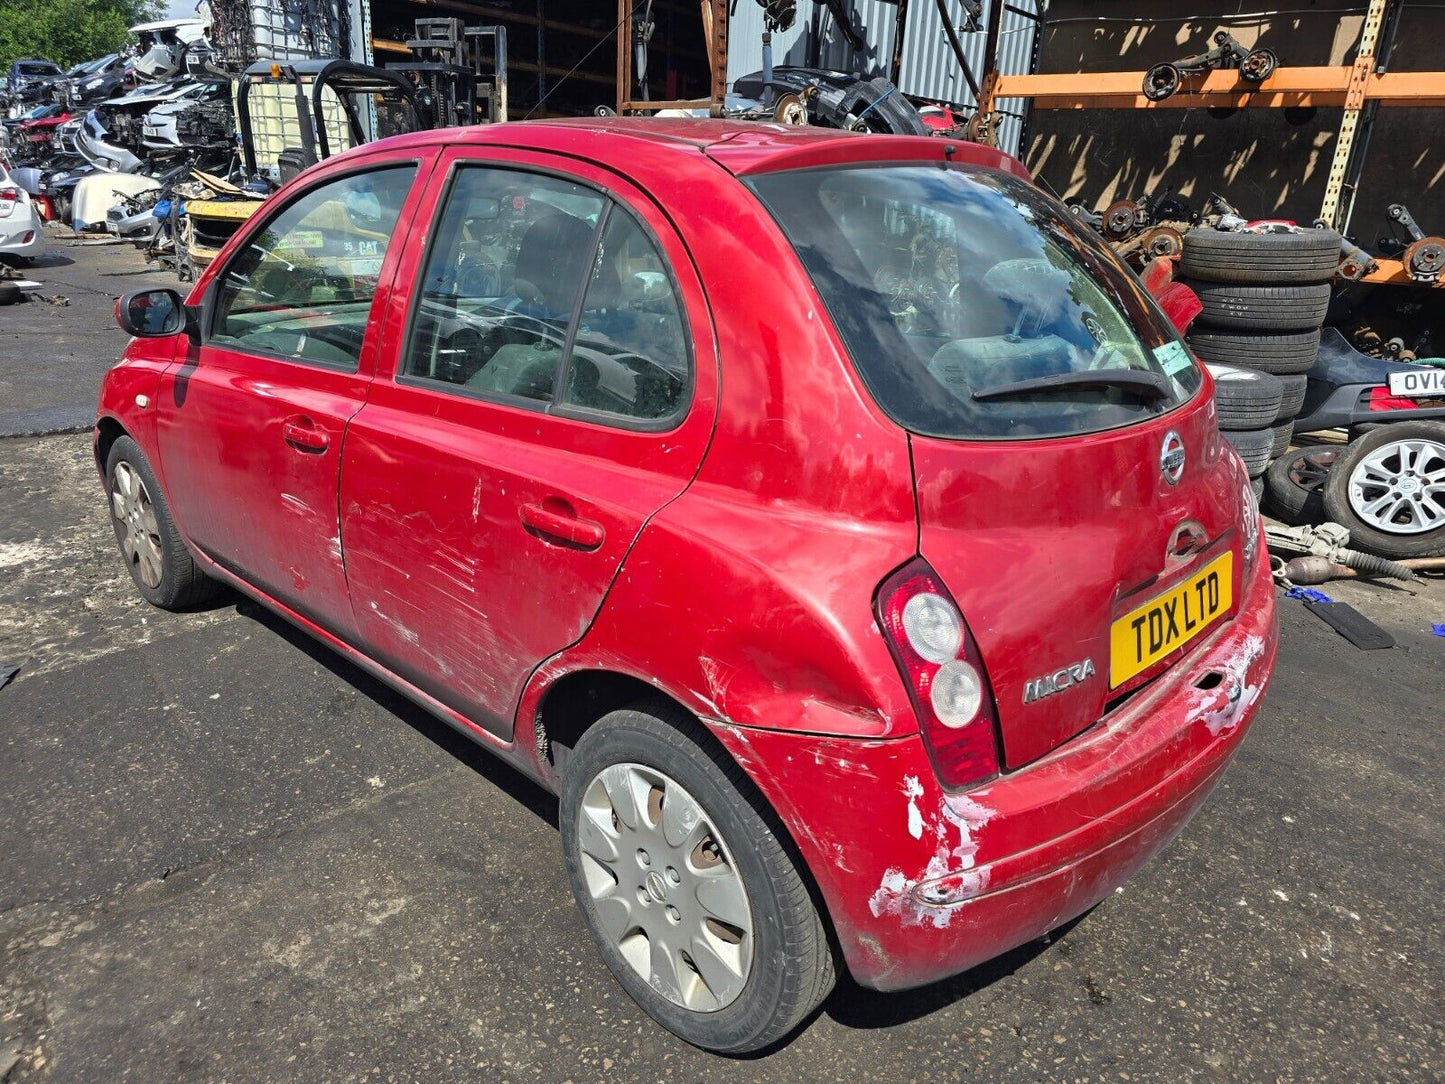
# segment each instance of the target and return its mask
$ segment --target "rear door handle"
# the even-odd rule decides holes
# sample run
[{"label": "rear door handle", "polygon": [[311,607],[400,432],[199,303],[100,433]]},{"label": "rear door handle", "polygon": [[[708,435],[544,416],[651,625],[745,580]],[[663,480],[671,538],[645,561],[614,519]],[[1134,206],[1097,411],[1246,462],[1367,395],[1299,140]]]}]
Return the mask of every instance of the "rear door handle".
[{"label": "rear door handle", "polygon": [[294,416],[285,420],[282,425],[282,434],[287,443],[302,450],[320,452],[329,448],[329,436],[323,431],[317,428],[310,418],[302,416]]},{"label": "rear door handle", "polygon": [[546,538],[583,550],[595,550],[601,546],[605,538],[604,528],[598,523],[582,518],[576,514],[566,502],[555,498],[549,498],[546,503],[528,503],[521,506],[520,517],[523,524],[530,530]]}]

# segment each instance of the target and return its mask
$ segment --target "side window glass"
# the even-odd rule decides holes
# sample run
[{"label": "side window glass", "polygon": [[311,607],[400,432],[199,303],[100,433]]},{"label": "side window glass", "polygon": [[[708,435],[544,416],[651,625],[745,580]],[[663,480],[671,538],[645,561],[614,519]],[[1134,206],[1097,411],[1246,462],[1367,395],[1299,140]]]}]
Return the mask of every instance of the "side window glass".
[{"label": "side window glass", "polygon": [[387,247],[416,171],[411,165],[348,176],[315,188],[286,207],[231,260],[222,277],[211,341],[240,350],[251,349],[349,369],[357,367],[376,285]]},{"label": "side window glass", "polygon": [[403,373],[462,386],[480,392],[550,402],[576,304],[586,276],[605,200],[596,191],[558,178],[514,171],[476,167],[459,170],[439,221],[423,275],[421,295]]},{"label": "side window glass", "polygon": [[609,216],[584,299],[579,324],[568,367],[564,403],[645,421],[666,418],[678,412],[686,395],[689,375],[689,352],[679,304],[667,266],[648,235],[631,215],[615,207]]}]

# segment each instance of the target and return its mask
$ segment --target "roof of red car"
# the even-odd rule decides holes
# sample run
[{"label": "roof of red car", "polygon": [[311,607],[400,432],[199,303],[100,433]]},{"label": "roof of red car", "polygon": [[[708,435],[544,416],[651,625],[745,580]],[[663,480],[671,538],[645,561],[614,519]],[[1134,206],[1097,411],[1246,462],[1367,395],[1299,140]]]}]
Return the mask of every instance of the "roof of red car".
[{"label": "roof of red car", "polygon": [[691,153],[702,152],[735,175],[856,160],[955,159],[1029,176],[1017,160],[992,148],[965,141],[935,137],[866,134],[813,126],[788,126],[767,122],[734,119],[635,117],[608,116],[525,121],[414,133],[380,141],[390,147],[424,144],[504,144],[556,150],[559,139],[571,133],[591,142],[597,135],[638,141],[660,151],[670,147]]}]

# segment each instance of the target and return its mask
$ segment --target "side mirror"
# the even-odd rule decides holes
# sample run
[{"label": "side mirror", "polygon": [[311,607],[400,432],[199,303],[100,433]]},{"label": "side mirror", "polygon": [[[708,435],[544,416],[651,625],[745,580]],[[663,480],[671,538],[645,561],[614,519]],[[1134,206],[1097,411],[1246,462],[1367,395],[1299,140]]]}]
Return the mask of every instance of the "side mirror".
[{"label": "side mirror", "polygon": [[121,329],[135,337],[170,337],[183,331],[194,340],[198,338],[198,330],[192,315],[177,292],[166,287],[130,292],[119,299],[116,306],[116,320]]}]

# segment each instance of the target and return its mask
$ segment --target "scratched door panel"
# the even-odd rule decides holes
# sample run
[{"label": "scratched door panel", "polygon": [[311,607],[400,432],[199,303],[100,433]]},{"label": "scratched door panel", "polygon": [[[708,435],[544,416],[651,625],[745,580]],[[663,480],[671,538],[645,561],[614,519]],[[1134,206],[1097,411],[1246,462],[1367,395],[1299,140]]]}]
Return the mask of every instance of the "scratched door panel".
[{"label": "scratched door panel", "polygon": [[[160,412],[158,439],[167,468],[166,485],[191,540],[211,557],[291,607],[343,635],[354,632],[340,546],[337,512],[337,475],[345,424],[363,402],[369,378],[206,346],[189,364],[168,375],[170,409]],[[287,425],[309,429],[309,434],[287,433]],[[296,435],[313,446],[296,443]]]},{"label": "scratched door panel", "polygon": [[[379,376],[348,431],[341,481],[341,526],[354,614],[367,651],[448,706],[506,737],[524,681],[539,662],[581,638],[595,616],[629,549],[648,518],[687,486],[701,461],[715,413],[716,363],[707,304],[680,239],[644,195],[603,169],[530,152],[470,149],[442,157],[428,193],[438,227],[427,251],[415,245],[397,274],[419,297],[395,299],[382,354],[399,372]],[[504,391],[477,378],[470,352],[543,370],[541,359],[564,356],[556,344],[516,340],[540,326],[540,336],[576,331],[575,355],[605,368],[610,360],[583,340],[591,278],[609,260],[631,272],[632,251],[607,239],[612,215],[646,235],[668,264],[692,376],[674,417],[641,427],[571,409],[567,391],[551,402],[556,383],[540,390],[509,382]],[[509,277],[530,278],[533,259],[524,251],[532,230],[577,242],[551,262],[537,293],[568,295],[568,314],[549,326],[536,295],[502,301]],[[539,177],[537,198],[482,183],[467,171]],[[655,316],[660,275],[634,275],[647,312]],[[627,309],[626,285],[609,280],[608,311]],[[486,345],[496,337],[508,341],[505,351]],[[530,216],[519,223],[507,219],[525,208]],[[465,195],[468,215],[455,213]],[[576,288],[558,285],[575,274]],[[493,318],[503,334],[491,336]]]}]

